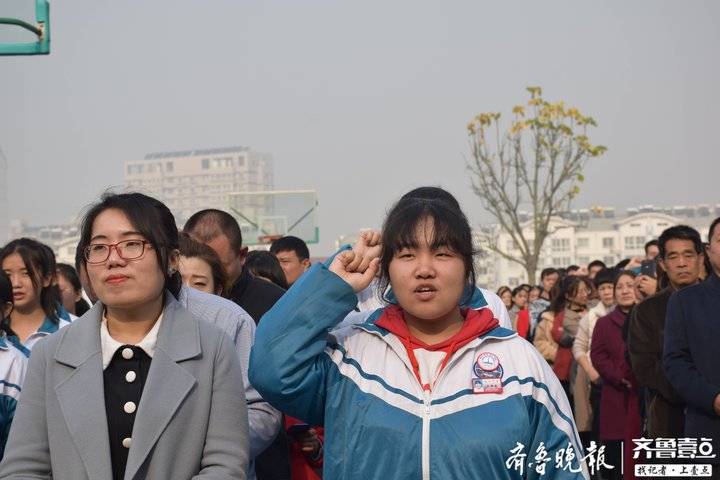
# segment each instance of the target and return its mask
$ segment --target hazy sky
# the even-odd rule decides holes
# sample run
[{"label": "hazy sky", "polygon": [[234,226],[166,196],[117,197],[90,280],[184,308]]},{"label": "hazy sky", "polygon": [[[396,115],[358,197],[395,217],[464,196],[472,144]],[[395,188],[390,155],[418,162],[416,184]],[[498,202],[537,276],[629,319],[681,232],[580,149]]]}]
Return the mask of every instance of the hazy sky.
[{"label": "hazy sky", "polygon": [[[380,223],[388,206],[410,187],[438,183],[456,194],[475,225],[488,218],[470,188],[464,161],[468,148],[465,125],[479,111],[498,110],[508,113],[512,105],[527,100],[526,85],[541,85],[548,100],[562,99],[591,115],[600,123],[590,139],[609,147],[608,154],[588,164],[585,186],[575,206],[608,205],[719,203],[720,3],[711,1],[417,1],[238,1],[162,0],[144,1],[56,0],[51,3],[52,51],[47,57],[0,57],[0,146],[8,157],[10,216],[36,224],[68,221],[108,186],[123,184],[123,161],[142,158],[148,152],[241,145],[274,155],[276,189],[315,188],[319,191],[321,242],[313,253],[326,253],[338,235]],[[35,0],[1,0],[0,17],[22,4]]]}]

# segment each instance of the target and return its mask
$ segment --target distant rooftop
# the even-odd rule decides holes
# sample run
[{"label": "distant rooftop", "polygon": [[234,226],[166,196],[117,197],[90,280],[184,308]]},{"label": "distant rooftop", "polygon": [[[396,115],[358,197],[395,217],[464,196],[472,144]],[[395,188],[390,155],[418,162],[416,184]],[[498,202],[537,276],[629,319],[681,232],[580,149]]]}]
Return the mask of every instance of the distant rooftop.
[{"label": "distant rooftop", "polygon": [[232,146],[230,147],[225,147],[179,151],[149,153],[143,158],[146,160],[154,160],[158,159],[182,157],[195,156],[212,155],[244,152],[249,150],[249,147],[237,146]]},{"label": "distant rooftop", "polygon": [[[615,228],[620,221],[639,214],[656,213],[668,215],[679,219],[689,224],[703,224],[715,218],[720,216],[720,204],[713,205],[707,204],[675,206],[664,207],[651,205],[646,205],[624,208],[626,209],[604,206],[595,206],[570,210],[560,213],[559,217],[572,222],[577,222],[581,224],[588,230],[605,230]],[[518,216],[521,222],[529,221],[530,217],[528,212],[520,211]]]}]

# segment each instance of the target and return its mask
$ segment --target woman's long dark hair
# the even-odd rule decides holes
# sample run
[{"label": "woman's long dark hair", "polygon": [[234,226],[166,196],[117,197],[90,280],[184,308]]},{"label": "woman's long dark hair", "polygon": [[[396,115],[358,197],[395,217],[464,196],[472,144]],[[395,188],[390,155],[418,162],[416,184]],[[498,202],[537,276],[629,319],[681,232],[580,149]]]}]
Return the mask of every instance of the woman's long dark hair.
[{"label": "woman's long dark hair", "polygon": [[[20,256],[29,274],[34,289],[39,292],[41,307],[47,318],[55,322],[59,322],[57,315],[57,308],[60,303],[59,291],[55,285],[56,265],[54,253],[47,245],[30,238],[20,238],[11,241],[0,250],[0,264],[9,256],[16,253]],[[43,287],[44,279],[50,279],[49,287]]]},{"label": "woman's long dark hair", "polygon": [[[156,254],[159,266],[165,278],[165,286],[177,299],[183,282],[179,271],[169,272],[169,265],[170,255],[179,249],[178,231],[173,214],[165,204],[154,198],[141,193],[107,193],[102,196],[99,202],[93,205],[85,215],[82,221],[80,239],[78,251],[83,252],[90,244],[93,224],[98,215],[108,209],[117,209],[124,213],[135,230],[143,236],[152,246]],[[86,259],[82,256],[82,262],[87,265]]]},{"label": "woman's long dark hair", "polygon": [[458,255],[464,262],[467,287],[461,303],[468,301],[474,292],[476,284],[474,260],[475,250],[473,245],[471,229],[467,218],[460,208],[456,199],[448,192],[438,187],[420,187],[404,195],[390,210],[385,220],[382,230],[382,245],[381,266],[379,292],[384,293],[390,281],[389,266],[397,251],[409,247],[415,247],[419,244],[416,234],[417,226],[428,219],[433,221],[433,238],[427,238],[431,248],[447,247]]},{"label": "woman's long dark hair", "polygon": [[564,310],[569,302],[568,297],[572,298],[576,296],[581,283],[584,283],[588,289],[592,290],[593,286],[587,278],[580,276],[568,275],[558,281],[553,288],[552,301],[548,309],[550,311],[556,314]]},{"label": "woman's long dark hair", "polygon": [[[76,293],[82,293],[82,286],[77,271],[71,265],[63,263],[57,263],[57,273],[65,278],[71,285]],[[90,307],[87,301],[81,297],[75,304],[75,316],[81,316],[88,311]]]},{"label": "woman's long dark hair", "polygon": [[273,283],[286,290],[289,288],[285,275],[279,262],[275,255],[267,251],[262,251],[258,250],[249,252],[246,259],[244,267],[248,269],[253,275],[262,277],[268,279]]},{"label": "woman's long dark hair", "polygon": [[13,298],[12,285],[10,280],[6,273],[0,268],[0,329],[7,335],[12,335],[13,333],[9,328],[8,318],[6,318],[4,311],[5,305],[8,303],[13,304]]}]

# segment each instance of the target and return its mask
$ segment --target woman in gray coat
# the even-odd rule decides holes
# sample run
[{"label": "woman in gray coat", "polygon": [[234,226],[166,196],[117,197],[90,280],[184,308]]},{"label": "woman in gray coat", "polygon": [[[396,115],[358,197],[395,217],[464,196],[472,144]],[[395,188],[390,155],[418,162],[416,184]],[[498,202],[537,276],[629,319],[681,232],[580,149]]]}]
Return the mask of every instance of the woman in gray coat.
[{"label": "woman in gray coat", "polygon": [[85,215],[78,248],[83,252],[88,275],[100,302],[75,322],[39,343],[34,349],[0,472],[0,479],[110,480],[171,479],[245,479],[248,460],[248,425],[241,370],[231,342],[219,329],[194,317],[175,300],[181,284],[177,271],[178,235],[173,216],[165,205],[150,197],[136,193],[107,195]]}]

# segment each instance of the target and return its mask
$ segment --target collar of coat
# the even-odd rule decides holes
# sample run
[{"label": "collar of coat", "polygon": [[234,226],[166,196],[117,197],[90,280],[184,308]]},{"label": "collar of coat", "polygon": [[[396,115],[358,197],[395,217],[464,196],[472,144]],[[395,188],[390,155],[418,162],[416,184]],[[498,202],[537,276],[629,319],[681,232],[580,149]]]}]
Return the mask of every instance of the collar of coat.
[{"label": "collar of coat", "polygon": [[[164,316],[168,321],[162,322],[158,335],[156,349],[161,349],[172,359],[177,362],[197,357],[201,354],[200,338],[198,324],[192,320],[190,313],[185,310],[169,291],[165,291]],[[59,362],[74,367],[78,367],[90,357],[100,352],[100,325],[104,308],[102,302],[97,302],[87,313],[67,327],[64,337],[58,347],[54,358]]]}]

